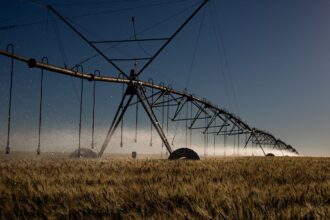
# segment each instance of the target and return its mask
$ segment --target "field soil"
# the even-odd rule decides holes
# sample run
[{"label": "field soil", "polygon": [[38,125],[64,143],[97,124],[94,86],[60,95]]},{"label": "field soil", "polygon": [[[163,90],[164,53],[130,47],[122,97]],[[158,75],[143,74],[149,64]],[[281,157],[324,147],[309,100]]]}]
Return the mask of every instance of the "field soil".
[{"label": "field soil", "polygon": [[5,155],[1,154],[0,159],[0,219],[28,219],[39,218],[64,219],[71,218],[78,219],[82,218],[93,219],[330,219],[330,158],[282,157],[248,157],[203,159],[199,161],[172,161],[157,159],[145,159],[133,160],[126,156],[120,158],[106,157],[102,159],[70,159],[66,156],[61,154],[28,157],[24,154],[17,154]]}]

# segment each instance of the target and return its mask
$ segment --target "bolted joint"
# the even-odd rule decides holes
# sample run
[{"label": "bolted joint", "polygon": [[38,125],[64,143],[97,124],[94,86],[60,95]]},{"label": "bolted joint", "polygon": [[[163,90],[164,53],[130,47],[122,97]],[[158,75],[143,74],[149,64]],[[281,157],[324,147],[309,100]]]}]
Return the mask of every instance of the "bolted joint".
[{"label": "bolted joint", "polygon": [[30,58],[27,63],[28,65],[28,67],[32,68],[36,67],[37,61],[35,59],[31,58]]},{"label": "bolted joint", "polygon": [[93,74],[89,74],[90,76],[90,78],[88,78],[88,81],[94,81],[95,76]]},{"label": "bolted joint", "polygon": [[137,75],[135,70],[133,69],[131,69],[129,78],[131,79],[129,80],[136,80],[137,79]]}]

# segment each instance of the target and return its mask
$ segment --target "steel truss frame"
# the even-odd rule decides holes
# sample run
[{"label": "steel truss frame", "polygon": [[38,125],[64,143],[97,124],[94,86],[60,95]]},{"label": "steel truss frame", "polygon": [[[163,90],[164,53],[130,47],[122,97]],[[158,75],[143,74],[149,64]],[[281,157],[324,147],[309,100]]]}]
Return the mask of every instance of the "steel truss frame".
[{"label": "steel truss frame", "polygon": [[[110,127],[106,138],[98,155],[102,155],[125,112],[129,106],[139,103],[142,105],[163,142],[168,152],[171,154],[172,150],[165,134],[153,110],[162,107],[170,107],[174,109],[171,121],[185,121],[189,122],[188,129],[195,130],[200,130],[205,134],[211,134],[227,136],[234,136],[244,134],[249,136],[244,145],[244,149],[250,143],[260,146],[265,155],[264,146],[269,145],[274,149],[283,150],[298,154],[298,151],[283,141],[276,138],[270,133],[250,126],[236,115],[216,105],[205,99],[200,99],[192,94],[188,94],[186,91],[182,92],[174,89],[168,86],[160,85],[140,80],[135,77],[126,78],[114,77],[102,75],[95,75],[90,73],[80,72],[41,62],[5,51],[0,50],[0,54],[26,63],[31,67],[39,68],[45,70],[91,81],[98,81],[122,84],[126,84],[127,88]],[[193,117],[184,118],[180,117],[180,113],[186,108],[186,105],[193,106]],[[204,126],[200,125],[196,126],[196,122],[207,119],[210,121]],[[138,101],[132,102],[134,96],[138,96]],[[164,96],[168,97],[162,102]]]}]

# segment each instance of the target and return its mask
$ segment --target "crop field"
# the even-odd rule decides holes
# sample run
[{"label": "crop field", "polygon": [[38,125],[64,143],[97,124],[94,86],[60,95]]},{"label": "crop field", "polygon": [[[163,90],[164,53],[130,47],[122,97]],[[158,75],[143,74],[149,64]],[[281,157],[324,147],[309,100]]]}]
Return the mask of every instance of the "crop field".
[{"label": "crop field", "polygon": [[276,157],[272,158],[260,157],[213,158],[198,161],[172,161],[156,159],[140,159],[136,160],[107,158],[99,159],[70,159],[60,156],[46,156],[29,158],[22,156],[8,156],[1,154],[0,159],[0,219],[45,218],[57,219],[72,218],[105,219],[302,219],[330,219],[330,158]]}]

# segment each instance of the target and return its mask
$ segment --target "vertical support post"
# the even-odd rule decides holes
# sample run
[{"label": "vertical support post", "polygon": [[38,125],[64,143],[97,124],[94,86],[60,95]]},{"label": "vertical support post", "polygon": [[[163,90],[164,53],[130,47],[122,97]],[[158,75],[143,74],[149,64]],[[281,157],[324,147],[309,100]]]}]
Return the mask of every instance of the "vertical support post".
[{"label": "vertical support post", "polygon": [[[11,122],[11,116],[12,98],[13,83],[14,65],[14,58],[11,58],[11,68],[10,75],[11,73],[10,80],[10,86],[9,103],[8,112],[7,137],[6,149],[5,150],[6,154],[9,154],[10,152],[10,140]],[[6,50],[8,53],[10,49],[11,50],[11,54],[14,55],[14,45],[12,44],[8,44],[6,48]]]}]

